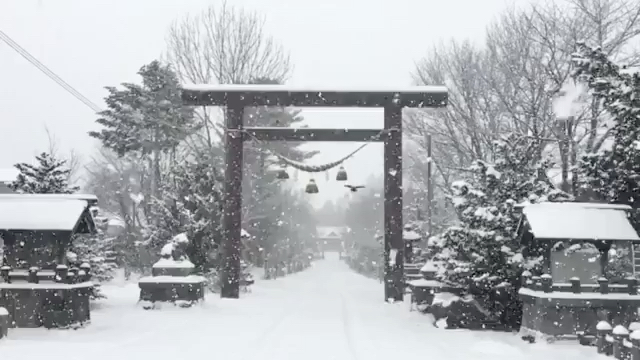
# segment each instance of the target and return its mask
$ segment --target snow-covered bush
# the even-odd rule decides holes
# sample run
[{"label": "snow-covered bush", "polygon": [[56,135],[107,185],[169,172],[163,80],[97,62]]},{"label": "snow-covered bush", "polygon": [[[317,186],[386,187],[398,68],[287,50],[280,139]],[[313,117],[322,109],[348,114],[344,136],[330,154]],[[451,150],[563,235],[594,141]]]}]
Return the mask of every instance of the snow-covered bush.
[{"label": "snow-covered bush", "polygon": [[[546,176],[546,170],[552,165],[538,156],[540,144],[526,137],[510,136],[494,144],[495,161],[491,164],[483,161],[476,161],[469,169],[468,179],[453,182],[450,197],[458,215],[459,224],[448,228],[442,233],[429,239],[428,244],[430,253],[435,254],[435,260],[442,262],[437,275],[439,279],[449,284],[463,288],[477,297],[482,298],[494,297],[496,292],[500,292],[502,300],[491,307],[490,311],[506,316],[503,309],[518,303],[516,292],[522,271],[531,269],[539,265],[539,257],[525,258],[522,247],[516,237],[516,232],[520,217],[516,204],[533,203],[559,199],[568,199],[568,196],[556,190]],[[507,323],[516,319],[501,319]],[[519,314],[512,314],[517,318]]]},{"label": "snow-covered bush", "polygon": [[113,254],[113,238],[106,237],[102,231],[98,231],[97,235],[89,235],[85,234],[77,235],[73,238],[71,250],[67,254],[67,260],[71,265],[78,266],[83,263],[87,263],[91,265],[91,280],[95,286],[92,298],[106,298],[100,289],[100,284],[105,283],[112,280],[117,266]]}]

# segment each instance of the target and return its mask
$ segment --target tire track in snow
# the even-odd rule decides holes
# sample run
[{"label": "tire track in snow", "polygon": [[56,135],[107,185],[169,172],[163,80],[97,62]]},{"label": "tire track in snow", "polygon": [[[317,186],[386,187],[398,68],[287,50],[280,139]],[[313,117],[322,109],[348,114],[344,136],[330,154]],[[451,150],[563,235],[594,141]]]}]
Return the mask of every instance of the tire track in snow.
[{"label": "tire track in snow", "polygon": [[299,302],[292,301],[294,308],[287,306],[277,318],[267,326],[265,330],[260,333],[252,342],[251,352],[240,359],[245,360],[252,360],[258,358],[263,355],[264,350],[269,346],[269,341],[277,332],[277,331],[288,318],[293,314],[294,314],[299,306]]},{"label": "tire track in snow", "polygon": [[353,329],[351,319],[349,315],[349,309],[347,305],[347,300],[345,296],[341,292],[342,312],[342,318],[343,328],[348,349],[352,360],[359,360],[359,355],[356,349],[355,343],[353,337]]}]

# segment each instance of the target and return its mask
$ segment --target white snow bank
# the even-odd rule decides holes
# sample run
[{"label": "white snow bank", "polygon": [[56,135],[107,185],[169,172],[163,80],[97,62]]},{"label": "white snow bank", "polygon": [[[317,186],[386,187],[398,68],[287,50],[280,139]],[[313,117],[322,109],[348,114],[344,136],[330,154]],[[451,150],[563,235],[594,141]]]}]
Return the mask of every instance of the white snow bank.
[{"label": "white snow bank", "polygon": [[178,276],[149,276],[140,278],[138,282],[141,283],[197,283],[206,282],[207,280],[206,278],[198,275],[191,275],[182,277]]},{"label": "white snow bank", "polygon": [[80,217],[87,207],[87,202],[82,200],[70,199],[65,199],[49,200],[30,197],[4,197],[0,194],[0,229],[17,230],[51,230],[70,231],[74,229]]},{"label": "white snow bank", "polygon": [[610,205],[571,203],[539,203],[524,206],[523,211],[535,237],[539,239],[563,239],[586,240],[590,239],[611,240],[623,240],[640,241],[640,238],[630,223],[625,210]]},{"label": "white snow bank", "polygon": [[181,260],[177,261],[172,259],[167,259],[163,258],[154,263],[153,268],[194,268],[195,266],[191,261],[187,260]]}]

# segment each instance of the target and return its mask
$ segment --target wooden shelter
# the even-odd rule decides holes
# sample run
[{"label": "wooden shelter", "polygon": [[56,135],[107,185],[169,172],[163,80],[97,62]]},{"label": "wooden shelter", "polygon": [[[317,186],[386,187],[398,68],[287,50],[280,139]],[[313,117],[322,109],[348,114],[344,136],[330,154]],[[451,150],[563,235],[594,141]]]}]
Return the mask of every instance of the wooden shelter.
[{"label": "wooden shelter", "polygon": [[[524,257],[542,259],[539,272],[524,271],[522,287],[519,293],[524,304],[522,326],[522,331],[530,336],[572,337],[579,331],[594,331],[600,316],[606,316],[608,321],[622,321],[635,316],[640,304],[640,296],[637,292],[637,282],[634,276],[632,243],[640,243],[640,238],[631,223],[628,206],[590,203],[543,203],[522,206],[522,217],[517,233],[525,247]],[[627,273],[616,281],[606,272],[610,256],[614,251],[618,261],[630,263]]]},{"label": "wooden shelter", "polygon": [[70,246],[73,235],[80,233],[93,233],[96,229],[90,209],[90,201],[71,197],[28,195],[17,195],[0,195],[0,236],[3,240],[5,252],[2,266],[0,270],[2,280],[0,284],[0,305],[8,310],[12,324],[17,327],[34,327],[61,328],[80,326],[90,320],[89,298],[93,288],[89,264],[82,264],[80,268],[70,267],[66,264],[66,254]]}]

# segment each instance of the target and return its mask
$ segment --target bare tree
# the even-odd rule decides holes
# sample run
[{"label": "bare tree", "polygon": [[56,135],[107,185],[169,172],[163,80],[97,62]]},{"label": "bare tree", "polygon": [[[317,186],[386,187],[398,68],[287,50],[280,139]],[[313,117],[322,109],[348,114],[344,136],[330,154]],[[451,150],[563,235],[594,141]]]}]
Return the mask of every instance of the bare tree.
[{"label": "bare tree", "polygon": [[[196,15],[188,15],[174,22],[170,28],[167,37],[167,59],[174,67],[183,82],[198,83],[245,84],[257,79],[269,79],[284,83],[292,71],[289,55],[282,46],[264,32],[264,18],[257,13],[231,5],[225,1],[219,5],[213,5]],[[204,133],[194,140],[211,148],[219,137],[220,131],[212,115],[203,108],[199,113],[204,124]]]},{"label": "bare tree", "polygon": [[66,181],[70,184],[76,184],[79,180],[79,173],[81,169],[82,165],[82,158],[75,149],[72,149],[65,155],[60,154],[60,150],[56,136],[52,133],[45,124],[45,130],[48,140],[48,153],[54,157],[62,160],[66,161],[66,165],[70,172]]},{"label": "bare tree", "polygon": [[638,56],[630,44],[638,35],[640,9],[628,0],[571,0],[564,3],[546,3],[525,9],[510,8],[488,27],[485,48],[477,48],[465,42],[454,42],[434,48],[417,64],[413,79],[420,84],[446,84],[450,92],[450,105],[447,111],[433,114],[425,112],[407,120],[406,129],[418,138],[426,133],[432,134],[436,169],[441,181],[452,175],[461,176],[455,169],[465,167],[472,159],[490,159],[492,139],[508,131],[525,134],[540,140],[539,156],[555,153],[563,170],[561,182],[565,189],[569,189],[569,169],[576,164],[578,152],[598,151],[610,135],[604,127],[609,117],[586,93],[577,95],[574,122],[560,122],[554,110],[554,100],[565,95],[565,87],[572,82],[570,60],[577,41],[582,40],[599,45],[610,53],[635,62]]}]

